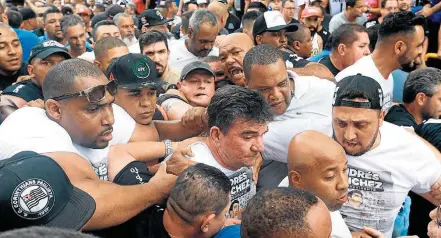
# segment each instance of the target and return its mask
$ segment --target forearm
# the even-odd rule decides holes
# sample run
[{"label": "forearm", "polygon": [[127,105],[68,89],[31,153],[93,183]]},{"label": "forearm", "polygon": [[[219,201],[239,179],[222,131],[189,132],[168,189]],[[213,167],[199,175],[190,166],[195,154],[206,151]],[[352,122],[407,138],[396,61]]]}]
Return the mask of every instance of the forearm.
[{"label": "forearm", "polygon": [[435,13],[441,10],[441,2],[440,2],[435,5],[431,7],[432,11],[432,13]]},{"label": "forearm", "polygon": [[148,10],[150,5],[150,1],[152,0],[146,0],[145,5],[145,9]]},{"label": "forearm", "polygon": [[[160,158],[165,157],[166,153],[165,142],[156,142],[147,141],[143,142],[135,142],[124,144],[114,145],[109,153],[115,153],[115,154],[123,152],[130,154],[135,160],[141,161],[145,163],[156,162]],[[173,152],[178,146],[178,142],[173,142]]]},{"label": "forearm", "polygon": [[182,125],[181,121],[154,121],[154,124],[158,132],[161,141],[162,140],[169,139],[175,141],[180,141],[188,138],[193,137],[200,135],[203,131],[197,131],[188,129]]},{"label": "forearm", "polygon": [[82,183],[76,183],[75,186],[88,192],[94,199],[96,203],[96,209],[94,214],[92,217],[83,228],[83,230],[97,230],[115,226],[121,224],[140,213],[142,211],[151,206],[160,202],[167,197],[167,194],[162,193],[157,185],[150,183],[140,185],[126,186],[117,185],[109,182],[98,180],[86,180]]},{"label": "forearm", "polygon": [[441,52],[441,24],[440,27],[438,31],[438,52]]}]

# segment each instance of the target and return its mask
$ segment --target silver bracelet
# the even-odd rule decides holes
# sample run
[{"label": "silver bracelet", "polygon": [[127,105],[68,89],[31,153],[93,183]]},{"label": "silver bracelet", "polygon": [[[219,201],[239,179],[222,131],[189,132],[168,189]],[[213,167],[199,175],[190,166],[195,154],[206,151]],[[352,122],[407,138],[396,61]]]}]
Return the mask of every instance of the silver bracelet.
[{"label": "silver bracelet", "polygon": [[166,157],[172,154],[173,153],[172,142],[171,140],[167,139],[162,142],[165,144],[165,156],[163,157]]}]

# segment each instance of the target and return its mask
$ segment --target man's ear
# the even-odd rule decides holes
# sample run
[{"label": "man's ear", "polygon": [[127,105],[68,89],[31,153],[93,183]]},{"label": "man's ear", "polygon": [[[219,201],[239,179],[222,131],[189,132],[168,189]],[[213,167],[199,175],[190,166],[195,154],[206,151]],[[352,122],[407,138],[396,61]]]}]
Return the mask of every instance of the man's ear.
[{"label": "man's ear", "polygon": [[192,39],[193,37],[194,32],[192,28],[190,27],[189,26],[187,33],[189,39]]},{"label": "man's ear", "polygon": [[405,42],[404,42],[400,40],[401,41],[397,41],[394,46],[394,52],[395,54],[400,56],[405,54],[406,53],[408,49],[406,48],[408,48]]},{"label": "man's ear", "polygon": [[213,126],[214,127],[210,128],[210,133],[209,137],[216,143],[218,143],[220,139],[221,135],[222,137],[222,132],[219,127]]},{"label": "man's ear", "polygon": [[417,93],[414,100],[415,100],[417,104],[421,107],[423,107],[427,101],[427,98],[429,97],[425,96],[427,95],[421,92],[420,92],[418,93]]},{"label": "man's ear", "polygon": [[338,54],[344,56],[346,52],[346,46],[343,44],[339,44],[337,48],[337,50]]},{"label": "man's ear", "polygon": [[50,117],[51,118],[57,121],[61,120],[61,109],[60,104],[59,102],[52,99],[48,99],[45,103],[45,108],[47,113]]},{"label": "man's ear", "polygon": [[293,48],[297,51],[301,50],[300,49],[300,42],[298,41],[294,41],[293,46]]},{"label": "man's ear", "polygon": [[289,182],[290,186],[295,187],[293,188],[303,189],[301,176],[298,172],[294,170],[290,170],[288,173]]},{"label": "man's ear", "polygon": [[6,13],[3,13],[2,15],[2,19],[1,19],[4,24],[9,25],[9,21]]},{"label": "man's ear", "polygon": [[258,45],[262,44],[262,35],[256,35],[255,39],[257,44]]},{"label": "man's ear", "polygon": [[207,215],[202,218],[202,223],[200,229],[203,233],[205,233],[209,232],[209,226],[211,222],[216,216],[214,213],[210,213],[212,214]]},{"label": "man's ear", "polygon": [[28,75],[32,77],[32,78],[36,76],[35,75],[33,71],[33,66],[30,64],[28,64],[27,67]]},{"label": "man's ear", "polygon": [[179,81],[179,83],[178,81],[176,85],[177,87],[179,90],[182,86],[182,82]]}]

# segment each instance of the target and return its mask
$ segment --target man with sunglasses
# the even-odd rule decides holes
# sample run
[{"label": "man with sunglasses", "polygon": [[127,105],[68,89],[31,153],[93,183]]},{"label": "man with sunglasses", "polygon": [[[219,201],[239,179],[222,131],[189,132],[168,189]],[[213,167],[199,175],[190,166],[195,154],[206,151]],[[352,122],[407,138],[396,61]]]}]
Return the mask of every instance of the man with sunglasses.
[{"label": "man with sunglasses", "polygon": [[2,92],[3,96],[2,97],[12,100],[17,107],[20,108],[27,104],[28,102],[39,99],[43,100],[43,93],[41,88],[47,73],[53,66],[71,57],[65,47],[56,41],[49,40],[38,44],[32,48],[30,56],[28,60],[29,63],[27,67],[28,73],[31,79],[22,81],[8,87]]}]

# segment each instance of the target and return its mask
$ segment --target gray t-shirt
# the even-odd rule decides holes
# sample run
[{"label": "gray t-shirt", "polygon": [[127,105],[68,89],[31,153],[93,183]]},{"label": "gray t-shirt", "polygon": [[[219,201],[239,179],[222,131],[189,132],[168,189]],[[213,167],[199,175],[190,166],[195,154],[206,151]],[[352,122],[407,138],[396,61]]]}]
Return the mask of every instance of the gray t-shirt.
[{"label": "gray t-shirt", "polygon": [[364,23],[368,20],[366,16],[363,15],[363,16],[356,18],[355,22],[351,22],[345,17],[344,12],[344,11],[340,13],[333,16],[329,24],[329,32],[332,34],[334,30],[338,28],[340,25],[345,24],[354,23],[363,26]]}]

